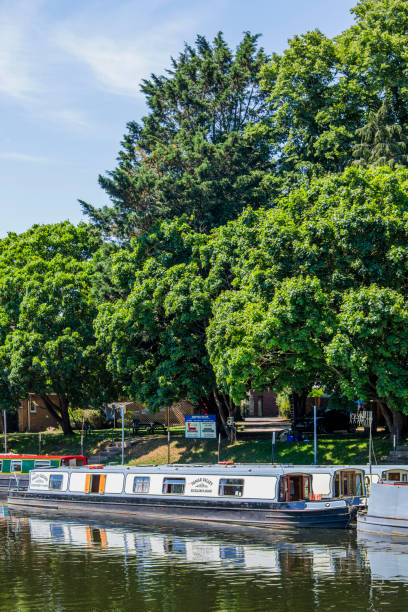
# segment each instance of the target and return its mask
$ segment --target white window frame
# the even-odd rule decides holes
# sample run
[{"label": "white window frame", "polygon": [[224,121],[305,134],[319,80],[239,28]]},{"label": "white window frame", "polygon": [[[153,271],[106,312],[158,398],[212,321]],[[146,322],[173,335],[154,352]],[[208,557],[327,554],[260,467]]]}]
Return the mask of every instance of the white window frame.
[{"label": "white window frame", "polygon": [[[22,473],[22,460],[11,460],[10,467],[10,472],[15,473]],[[15,464],[19,464],[19,468],[21,469],[17,470],[15,468]]]},{"label": "white window frame", "polygon": [[[132,492],[135,494],[145,494],[149,493],[150,489],[150,477],[148,476],[134,476],[133,481]],[[142,487],[147,484],[147,489],[145,490],[135,490],[135,485],[138,480],[141,485],[142,483]]]},{"label": "white window frame", "polygon": [[34,467],[35,469],[40,468],[51,467],[51,461],[49,460],[35,460],[34,463]]},{"label": "white window frame", "polygon": [[[55,490],[57,491],[62,490],[64,481],[63,474],[50,474],[49,479],[48,488],[51,490]],[[51,487],[51,480],[56,477],[61,479],[60,482],[60,486],[58,487]]]},{"label": "white window frame", "polygon": [[[165,495],[184,495],[185,491],[186,483],[186,478],[165,477],[163,479],[162,489],[162,493]],[[182,492],[169,492],[165,491],[165,488],[167,484],[174,485],[180,485],[184,486]]]}]

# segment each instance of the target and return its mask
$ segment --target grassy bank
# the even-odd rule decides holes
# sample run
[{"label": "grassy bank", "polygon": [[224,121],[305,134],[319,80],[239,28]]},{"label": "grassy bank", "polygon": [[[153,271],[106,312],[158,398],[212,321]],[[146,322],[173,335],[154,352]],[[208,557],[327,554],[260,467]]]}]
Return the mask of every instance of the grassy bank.
[{"label": "grassy bank", "polygon": [[[320,439],[318,447],[318,463],[329,464],[366,463],[368,459],[368,439],[349,436],[340,438],[330,437]],[[171,463],[212,463],[217,461],[217,445],[215,441],[209,440],[186,440],[182,437],[172,440],[170,449]],[[220,459],[242,463],[267,463],[271,461],[271,442],[266,440],[252,440],[250,441],[239,441],[234,444],[222,442],[220,455]],[[141,440],[137,447],[132,449],[127,459],[128,464],[136,465],[145,463],[156,464],[167,463],[167,445],[161,438]],[[299,464],[312,464],[314,456],[312,442],[298,443],[278,442],[275,448],[275,462]],[[377,461],[383,459],[391,449],[391,445],[387,440],[375,439],[374,444]]]},{"label": "grassy bank", "polygon": [[[366,463],[368,458],[368,440],[362,437],[354,436],[329,437],[321,436],[318,443],[318,462],[323,464]],[[172,434],[171,449],[171,463],[212,463],[217,461],[217,442],[213,440],[186,440],[179,430],[173,430]],[[252,440],[248,441],[239,441],[232,445],[222,440],[220,459],[244,463],[267,463],[271,461],[271,443],[267,440]],[[167,463],[167,441],[165,436],[141,436],[138,442],[126,455],[126,462],[133,465],[146,463],[155,464]],[[41,454],[78,454],[80,450],[80,433],[76,432],[71,436],[48,432],[41,435]],[[296,443],[278,442],[275,448],[275,461],[284,463],[313,464],[313,442]],[[88,455],[96,454],[107,447],[110,443],[121,439],[121,430],[96,430],[84,438],[84,452]],[[15,453],[39,453],[39,434],[9,434],[8,439],[8,451]],[[375,438],[374,444],[377,461],[381,461],[391,449],[391,444],[387,439]]]}]

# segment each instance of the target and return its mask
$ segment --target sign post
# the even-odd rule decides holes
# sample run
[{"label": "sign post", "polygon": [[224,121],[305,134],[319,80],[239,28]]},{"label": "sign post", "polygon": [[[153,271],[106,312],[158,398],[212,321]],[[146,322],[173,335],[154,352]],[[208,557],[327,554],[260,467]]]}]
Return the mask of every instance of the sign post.
[{"label": "sign post", "polygon": [[7,425],[6,410],[3,410],[3,423],[4,441],[4,450],[6,454],[7,452]]},{"label": "sign post", "polygon": [[276,433],[274,430],[272,433],[272,449],[271,462],[273,465],[274,461],[274,453],[276,438]]},{"label": "sign post", "polygon": [[124,465],[124,407],[122,406],[120,406],[120,411],[122,430],[122,465]]},{"label": "sign post", "polygon": [[167,437],[168,455],[168,466],[170,463],[170,450],[171,452],[170,445],[170,430],[168,427],[167,433]]},{"label": "sign post", "polygon": [[372,429],[373,415],[372,411],[358,411],[358,412],[350,414],[350,422],[360,427],[369,428],[369,472],[371,478],[372,470],[372,451],[373,447],[372,434]]},{"label": "sign post", "polygon": [[317,408],[315,403],[314,408],[314,456],[314,464],[317,465]]}]

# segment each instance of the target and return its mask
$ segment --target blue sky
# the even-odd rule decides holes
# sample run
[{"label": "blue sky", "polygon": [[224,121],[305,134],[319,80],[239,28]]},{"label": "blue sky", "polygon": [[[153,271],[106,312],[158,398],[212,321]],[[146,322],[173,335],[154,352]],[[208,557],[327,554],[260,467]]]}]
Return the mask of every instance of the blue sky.
[{"label": "blue sky", "polygon": [[230,45],[235,46],[244,30],[262,34],[261,42],[267,52],[284,50],[289,37],[317,27],[331,37],[351,25],[353,19],[349,12],[356,0],[172,0],[0,0],[0,105],[1,121],[0,142],[0,235],[5,236],[8,231],[23,232],[35,223],[49,223],[68,219],[77,223],[82,217],[77,197],[98,205],[106,204],[106,196],[97,183],[98,174],[113,168],[127,121],[141,118],[145,110],[144,101],[139,91],[140,80],[152,72],[161,73],[169,64],[169,56],[178,54],[185,42],[193,42],[197,33],[212,37],[221,29]]}]

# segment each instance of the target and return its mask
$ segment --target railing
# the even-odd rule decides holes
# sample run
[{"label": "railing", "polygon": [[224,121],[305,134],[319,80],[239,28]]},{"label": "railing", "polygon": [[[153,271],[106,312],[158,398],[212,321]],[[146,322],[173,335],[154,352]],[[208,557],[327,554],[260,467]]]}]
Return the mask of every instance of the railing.
[{"label": "railing", "polygon": [[8,482],[8,491],[9,493],[13,491],[27,491],[29,482],[28,478],[20,477],[19,479],[16,474],[13,474],[14,478],[11,477]]}]

